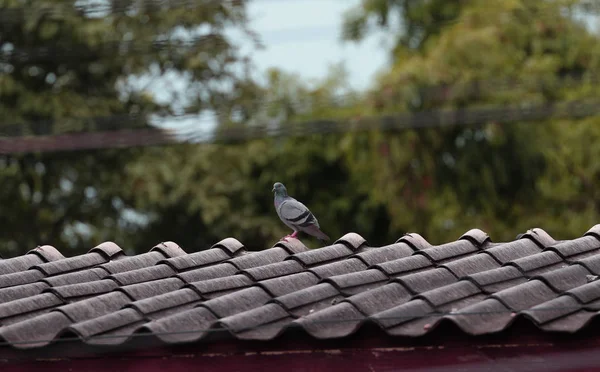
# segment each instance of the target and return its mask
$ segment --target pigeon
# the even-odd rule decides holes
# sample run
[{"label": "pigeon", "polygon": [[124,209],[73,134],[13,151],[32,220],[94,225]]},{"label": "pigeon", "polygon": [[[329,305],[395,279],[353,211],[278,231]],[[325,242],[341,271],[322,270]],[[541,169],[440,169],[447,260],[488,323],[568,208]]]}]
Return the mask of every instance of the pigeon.
[{"label": "pigeon", "polygon": [[281,182],[276,182],[273,186],[272,192],[274,192],[274,203],[277,214],[284,224],[295,231],[291,234],[280,239],[286,242],[288,238],[296,238],[297,234],[301,231],[317,238],[322,241],[328,241],[330,238],[324,233],[320,229],[319,223],[315,217],[305,205],[288,195],[286,187]]}]

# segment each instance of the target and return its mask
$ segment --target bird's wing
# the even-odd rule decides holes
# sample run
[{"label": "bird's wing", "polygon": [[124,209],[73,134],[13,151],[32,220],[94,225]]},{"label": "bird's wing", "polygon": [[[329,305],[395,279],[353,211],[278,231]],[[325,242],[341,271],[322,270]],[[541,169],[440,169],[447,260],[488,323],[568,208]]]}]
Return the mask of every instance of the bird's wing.
[{"label": "bird's wing", "polygon": [[306,227],[312,225],[317,225],[318,227],[318,222],[314,216],[306,206],[300,202],[294,199],[288,199],[281,204],[279,208],[279,212],[281,219],[290,224],[295,226],[302,227]]}]

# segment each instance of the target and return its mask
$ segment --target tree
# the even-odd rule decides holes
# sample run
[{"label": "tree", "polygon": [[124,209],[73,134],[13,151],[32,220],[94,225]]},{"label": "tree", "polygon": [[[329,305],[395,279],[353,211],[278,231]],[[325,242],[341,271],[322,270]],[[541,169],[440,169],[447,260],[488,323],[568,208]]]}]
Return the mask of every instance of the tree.
[{"label": "tree", "polygon": [[391,54],[397,56],[410,50],[421,50],[429,40],[441,32],[445,26],[456,20],[466,2],[462,1],[434,0],[427,1],[415,0],[363,0],[361,4],[349,10],[345,17],[342,32],[343,39],[351,41],[359,41],[378,28],[383,30],[395,37],[395,43]]},{"label": "tree", "polygon": [[[356,187],[350,183],[349,169],[343,159],[341,135],[326,136],[315,134],[301,137],[265,138],[233,143],[220,143],[149,151],[126,169],[131,183],[125,186],[132,204],[138,211],[151,217],[150,226],[141,238],[144,242],[142,246],[158,239],[165,239],[165,231],[183,246],[193,249],[202,249],[225,237],[232,236],[240,240],[250,249],[256,250],[272,246],[283,236],[289,233],[289,229],[279,220],[274,210],[271,189],[274,181],[284,182],[293,196],[307,204],[317,217],[326,233],[334,239],[353,229],[372,216],[362,202],[368,196],[355,193]],[[255,127],[269,125],[277,128],[287,135],[293,132],[297,123],[320,118],[342,118],[361,110],[358,99],[345,85],[347,80],[343,69],[333,68],[328,78],[309,85],[296,76],[277,70],[268,70],[266,86],[250,85],[220,114],[220,130],[246,126]],[[317,246],[318,242],[305,236],[302,241],[309,246]],[[233,112],[248,112],[243,121]],[[344,92],[343,99],[339,100],[340,92]],[[362,234],[370,234],[364,228]]]},{"label": "tree", "polygon": [[[42,0],[28,1],[0,0],[0,115],[11,120],[0,125],[0,130],[10,134],[51,134],[79,131],[148,127],[151,115],[166,117],[172,114],[193,113],[219,106],[230,93],[227,86],[237,79],[235,71],[245,59],[225,34],[225,30],[238,29],[252,36],[246,27],[245,1],[166,2],[150,0],[113,0],[105,5],[92,2]],[[14,156],[4,157],[0,177],[3,186],[0,196],[2,230],[0,237],[0,252],[14,254],[34,247],[38,244],[53,244],[62,249],[88,249],[103,240],[114,240],[126,247],[136,241],[132,238],[139,227],[123,219],[123,214],[130,209],[123,197],[122,183],[127,177],[127,164],[144,155],[145,150],[91,151],[67,154]],[[162,78],[179,79],[187,84],[185,96],[155,97],[140,82],[155,83]]]},{"label": "tree", "polygon": [[[417,230],[436,241],[452,239],[472,227],[480,227],[499,240],[513,238],[516,232],[535,226],[548,226],[558,234],[579,233],[598,217],[596,206],[590,203],[580,208],[584,188],[573,190],[567,200],[562,196],[573,180],[569,175],[577,164],[579,177],[587,173],[581,165],[556,156],[557,147],[563,153],[574,151],[583,136],[597,137],[596,130],[589,123],[597,120],[550,120],[543,123],[519,123],[498,126],[492,122],[474,127],[411,131],[391,136],[372,133],[369,141],[372,157],[363,160],[361,175],[376,182],[363,186],[377,191],[371,195],[379,203],[386,203],[390,215],[392,231]],[[372,107],[379,112],[416,111],[440,108],[469,108],[489,106],[551,104],[598,96],[597,87],[588,77],[598,73],[599,38],[588,31],[567,12],[574,2],[522,1],[495,2],[473,1],[463,2],[455,21],[430,34],[435,36],[411,54],[398,59],[373,90]],[[585,213],[567,228],[560,223],[562,212],[569,216],[571,210]],[[375,149],[387,148],[385,160],[377,167],[370,167],[380,156]],[[442,95],[427,95],[431,86],[447,87]],[[551,183],[562,175],[567,179],[557,184]],[[582,160],[591,157],[583,148]],[[564,144],[565,137],[573,140]],[[434,14],[426,19],[437,19]]]}]

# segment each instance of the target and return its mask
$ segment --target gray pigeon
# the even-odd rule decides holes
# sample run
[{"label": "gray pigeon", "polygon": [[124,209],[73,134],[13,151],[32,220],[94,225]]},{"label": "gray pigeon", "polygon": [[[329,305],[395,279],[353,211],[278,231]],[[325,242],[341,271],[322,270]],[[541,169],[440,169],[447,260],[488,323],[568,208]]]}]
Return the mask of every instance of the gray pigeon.
[{"label": "gray pigeon", "polygon": [[285,236],[282,240],[287,241],[288,238],[296,238],[297,234],[301,231],[313,236],[322,241],[328,241],[330,238],[320,230],[319,222],[306,206],[292,197],[288,196],[286,187],[281,182],[276,182],[273,187],[274,197],[274,204],[279,218],[289,227],[294,230],[293,234]]}]

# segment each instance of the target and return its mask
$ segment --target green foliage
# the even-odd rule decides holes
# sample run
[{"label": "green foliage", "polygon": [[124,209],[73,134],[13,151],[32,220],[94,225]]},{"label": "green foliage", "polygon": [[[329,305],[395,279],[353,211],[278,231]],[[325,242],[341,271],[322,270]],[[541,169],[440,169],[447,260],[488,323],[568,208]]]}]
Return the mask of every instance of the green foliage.
[{"label": "green foliage", "polygon": [[419,50],[427,43],[429,39],[439,34],[446,25],[454,21],[467,1],[437,0],[424,1],[420,0],[363,0],[360,5],[348,11],[344,20],[342,36],[345,40],[360,41],[376,28],[392,31],[397,42],[393,50],[394,54],[399,55],[408,50],[414,49]]},{"label": "green foliage", "polygon": [[[542,122],[524,122],[383,132],[377,131],[262,139],[240,143],[223,143],[56,155],[5,157],[1,164],[0,220],[5,228],[0,235],[0,251],[22,251],[44,242],[81,251],[103,240],[113,240],[127,248],[142,251],[161,241],[174,240],[188,250],[203,249],[228,236],[236,237],[252,250],[268,247],[290,231],[277,219],[270,190],[277,180],[315,213],[324,231],[334,239],[349,231],[358,232],[373,245],[389,244],[406,232],[418,232],[434,243],[455,239],[470,228],[482,228],[496,241],[509,239],[529,228],[539,226],[558,237],[572,238],[600,220],[600,207],[596,193],[600,170],[597,164],[600,129],[597,116],[581,119],[549,119]],[[300,135],[298,123],[322,118],[352,121],[363,116],[417,112],[425,110],[532,105],[599,98],[595,80],[600,68],[600,37],[589,32],[569,13],[585,2],[570,0],[453,1],[367,0],[347,14],[343,32],[345,40],[360,40],[377,28],[396,38],[391,62],[367,92],[351,91],[343,66],[334,66],[326,79],[310,84],[284,71],[267,70],[265,84],[232,73],[241,58],[235,46],[228,43],[222,31],[227,27],[245,28],[244,2],[204,2],[196,8],[146,9],[131,13],[116,9],[93,20],[82,16],[68,0],[59,15],[40,16],[41,9],[55,1],[2,1],[0,5],[22,9],[18,18],[0,25],[0,47],[9,43],[16,49],[36,49],[49,45],[64,51],[51,58],[0,61],[0,114],[13,120],[26,133],[35,132],[32,120],[47,119],[53,132],[96,128],[97,122],[76,118],[120,114],[138,118],[127,125],[146,126],[149,113],[167,114],[174,108],[138,89],[126,88],[127,77],[147,74],[186,73],[190,79],[183,111],[197,112],[210,107],[218,113],[217,139],[246,126]],[[170,45],[163,52],[148,46],[178,28],[192,34],[198,25],[211,25],[214,35],[192,45]],[[122,217],[133,211],[140,216],[138,222]],[[305,244],[317,246],[316,241],[303,237]]]},{"label": "green foliage", "polygon": [[[175,2],[170,3],[121,1],[107,2],[108,6],[71,0],[30,0],[24,1],[0,0],[0,115],[3,119],[0,132],[21,135],[147,127],[150,114],[167,115],[180,106],[191,112],[219,106],[219,99],[230,94],[225,85],[236,78],[234,71],[242,65],[243,57],[223,32],[227,28],[246,29],[245,3],[241,1]],[[2,183],[0,219],[4,225],[0,237],[0,253],[14,254],[30,249],[39,244],[52,244],[62,249],[88,249],[104,240],[114,240],[125,247],[147,249],[136,245],[139,240],[135,234],[144,234],[144,224],[127,222],[122,216],[131,209],[123,189],[129,167],[147,157],[145,150],[127,150],[3,157],[0,169],[0,179]],[[143,78],[150,83],[167,74],[185,74],[188,79],[186,94],[165,104],[148,94],[144,86],[130,84],[131,78]],[[153,193],[147,203],[156,204],[163,196]]]},{"label": "green foliage", "polygon": [[[510,239],[517,232],[537,225],[547,227],[551,233],[572,236],[598,222],[598,211],[594,203],[586,203],[586,210],[576,206],[594,197],[580,187],[574,188],[572,173],[594,179],[593,169],[582,169],[583,163],[572,158],[593,159],[592,148],[575,144],[596,136],[598,117],[579,121],[551,120],[544,123],[489,124],[472,128],[452,128],[400,133],[392,136],[370,135],[370,145],[374,149],[383,145],[390,149],[386,160],[373,168],[380,156],[371,150],[372,157],[364,159],[363,169],[375,183],[364,187],[378,190],[371,195],[388,209],[393,233],[404,228],[419,231],[436,241],[450,239],[475,226],[484,229],[496,239]],[[411,55],[397,60],[390,70],[383,74],[373,92],[372,105],[381,112],[408,111],[439,108],[469,108],[489,105],[522,104],[539,104],[598,97],[597,85],[585,77],[598,75],[600,40],[570,18],[562,15],[563,3],[539,1],[509,1],[505,2],[471,1],[464,5],[454,22],[441,30],[433,41]],[[424,88],[432,86],[449,86],[447,94],[440,96],[423,96]],[[558,221],[581,212],[568,226]],[[553,182],[561,176],[565,179],[559,183]],[[569,82],[572,77],[579,78],[577,82]]]}]

